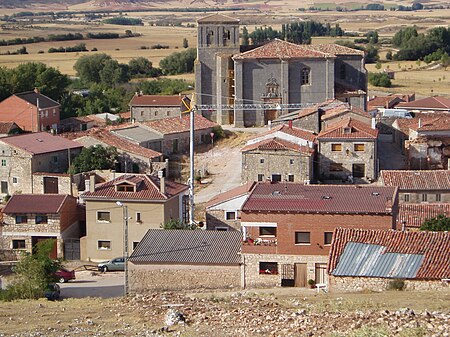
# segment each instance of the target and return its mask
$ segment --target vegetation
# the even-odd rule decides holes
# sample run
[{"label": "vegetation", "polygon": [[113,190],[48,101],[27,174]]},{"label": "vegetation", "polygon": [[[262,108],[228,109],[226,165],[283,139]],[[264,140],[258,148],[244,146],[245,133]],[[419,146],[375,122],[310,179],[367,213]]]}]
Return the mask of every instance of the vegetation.
[{"label": "vegetation", "polygon": [[4,290],[0,290],[0,300],[6,301],[10,301],[18,299],[36,299],[42,297],[48,284],[55,281],[55,273],[61,266],[61,262],[58,260],[53,260],[49,257],[53,247],[56,243],[55,239],[50,239],[39,242],[36,246],[35,252],[32,254],[28,252],[24,252],[18,263],[14,268],[16,276],[11,284]]},{"label": "vegetation", "polygon": [[420,230],[425,231],[450,231],[450,218],[449,218],[444,215],[438,215],[437,217],[430,219],[425,220],[421,227],[420,226]]},{"label": "vegetation", "polygon": [[374,86],[381,87],[391,87],[392,83],[387,73],[369,73],[369,83]]},{"label": "vegetation", "polygon": [[161,225],[161,228],[168,230],[174,230],[172,229],[179,230],[192,230],[196,229],[196,225],[191,225],[187,223],[183,223],[180,219],[171,219],[163,225]]},{"label": "vegetation", "polygon": [[185,81],[186,80],[161,78],[161,79],[139,83],[137,87],[138,91],[142,91],[144,94],[149,95],[163,94],[164,95],[173,95],[188,91],[193,88],[193,84]]},{"label": "vegetation", "polygon": [[354,45],[356,44],[352,42],[347,40],[339,40],[334,43],[341,45],[351,48],[364,51],[365,53],[365,62],[368,64],[372,63],[376,63],[379,60],[378,49],[375,45],[371,44],[369,44],[365,47]]},{"label": "vegetation", "polygon": [[83,148],[81,152],[74,160],[70,168],[69,169],[69,173],[74,174],[82,172],[86,172],[94,170],[115,169],[116,165],[118,161],[118,153],[115,147],[105,147],[98,145],[86,148]]},{"label": "vegetation", "polygon": [[161,60],[159,65],[163,73],[169,75],[179,74],[186,73],[192,73],[194,70],[194,62],[196,58],[197,54],[196,49],[190,48],[185,51],[179,52],[174,53]]},{"label": "vegetation", "polygon": [[121,16],[117,17],[115,17],[106,19],[105,18],[104,23],[110,24],[121,25],[129,25],[133,26],[138,25],[143,25],[143,23],[141,19],[135,18],[129,18]]},{"label": "vegetation", "polygon": [[404,280],[402,279],[392,279],[388,284],[388,290],[395,290],[400,291],[404,290],[406,285]]},{"label": "vegetation", "polygon": [[[101,32],[103,33],[88,33],[87,36],[88,38],[93,39],[116,39],[120,37],[121,36],[117,33],[105,33]],[[126,33],[126,36],[130,36],[130,35]]]},{"label": "vegetation", "polygon": [[109,55],[102,53],[103,54],[86,55],[79,58],[75,64],[74,67],[81,81],[88,84],[91,83],[101,83],[110,86],[114,86],[119,83],[127,82],[129,78],[128,70],[126,65],[120,65],[117,61],[112,59]]},{"label": "vegetation", "polygon": [[162,75],[162,73],[161,69],[157,68],[153,68],[152,64],[147,58],[143,57],[137,57],[129,61],[128,65],[129,73],[130,77],[134,78],[135,77],[157,77],[161,75]]},{"label": "vegetation", "polygon": [[72,47],[65,47],[53,48],[53,47],[48,49],[48,53],[55,53],[74,52],[83,52],[88,51],[85,44],[84,43],[80,43]]}]

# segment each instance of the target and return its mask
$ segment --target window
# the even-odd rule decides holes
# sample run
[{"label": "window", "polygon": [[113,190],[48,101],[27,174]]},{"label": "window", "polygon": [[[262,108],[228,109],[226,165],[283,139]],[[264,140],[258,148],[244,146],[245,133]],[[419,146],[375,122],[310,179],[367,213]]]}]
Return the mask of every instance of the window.
[{"label": "window", "polygon": [[342,144],[338,143],[333,143],[335,144],[331,144],[331,151],[334,152],[342,151]]},{"label": "window", "polygon": [[264,158],[261,158],[260,161],[261,164],[264,163]]},{"label": "window", "polygon": [[170,111],[167,111],[166,114],[169,118],[170,115]]},{"label": "window", "polygon": [[309,85],[310,83],[310,68],[303,68],[301,71],[301,85]]},{"label": "window", "polygon": [[58,156],[52,156],[52,159],[54,163],[57,163],[58,161]]},{"label": "window", "polygon": [[25,240],[12,240],[12,248],[15,249],[25,249],[26,247]]},{"label": "window", "polygon": [[324,244],[326,245],[330,245],[332,240],[332,237],[333,233],[331,232],[324,232]]},{"label": "window", "polygon": [[288,181],[290,182],[294,182],[294,175],[293,174],[289,174],[288,177]]},{"label": "window", "polygon": [[289,162],[292,166],[294,163],[294,159],[290,159]]},{"label": "window", "polygon": [[258,176],[257,180],[260,182],[264,180],[264,174],[258,174]]},{"label": "window", "polygon": [[98,249],[101,250],[110,250],[111,248],[111,241],[101,240],[99,240],[98,243]]},{"label": "window", "polygon": [[17,215],[16,218],[16,224],[26,224],[27,222],[27,216],[21,215]]},{"label": "window", "polygon": [[271,181],[274,182],[280,182],[282,181],[282,177],[281,174],[272,174],[272,176]]},{"label": "window", "polygon": [[132,248],[134,251],[139,243],[138,241],[134,241],[132,245]]},{"label": "window", "polygon": [[262,236],[276,236],[276,227],[260,227],[259,230],[259,235]]},{"label": "window", "polygon": [[354,151],[357,152],[364,152],[365,150],[365,144],[354,144]]},{"label": "window", "polygon": [[141,212],[136,212],[136,222],[142,222],[141,216]]},{"label": "window", "polygon": [[427,202],[427,194],[422,194],[422,202]]},{"label": "window", "polygon": [[1,193],[4,194],[8,194],[8,182],[6,181],[1,181]]},{"label": "window", "polygon": [[53,109],[53,116],[56,116],[56,109]]},{"label": "window", "polygon": [[133,185],[123,184],[121,185],[117,185],[117,191],[126,192],[134,192],[134,187]]},{"label": "window", "polygon": [[439,202],[441,201],[441,194],[436,194],[436,201]]},{"label": "window", "polygon": [[341,64],[340,67],[340,79],[345,79],[346,77],[346,66],[345,64]]},{"label": "window", "polygon": [[158,111],[155,111],[154,114],[155,117],[158,116]]},{"label": "window", "polygon": [[110,222],[110,212],[100,211],[98,211],[97,214],[97,221],[102,222]]},{"label": "window", "polygon": [[17,177],[13,177],[13,184],[17,184],[18,182],[18,178]]},{"label": "window", "polygon": [[230,229],[227,227],[215,227],[215,230],[218,231],[227,231]]},{"label": "window", "polygon": [[140,116],[143,117],[144,113],[144,111],[140,111]]},{"label": "window", "polygon": [[4,166],[2,167],[6,166],[6,161],[7,160],[3,159],[1,161],[1,166]]},{"label": "window", "polygon": [[35,218],[35,223],[38,224],[47,224],[48,222],[48,217],[44,215],[37,215]]},{"label": "window", "polygon": [[179,149],[179,146],[178,139],[173,139],[172,142],[172,151],[173,153],[177,153]]},{"label": "window", "polygon": [[353,177],[356,177],[361,178],[365,176],[365,164],[352,164],[352,173]]},{"label": "window", "polygon": [[310,244],[310,232],[295,232],[295,244]]},{"label": "window", "polygon": [[234,211],[227,211],[226,214],[226,220],[236,220],[237,216],[236,218],[236,212]]},{"label": "window", "polygon": [[262,274],[268,274],[277,275],[278,273],[278,263],[276,262],[260,262],[259,265],[259,273]]},{"label": "window", "polygon": [[404,194],[404,200],[405,202],[409,202],[410,200],[410,195],[408,194]]},{"label": "window", "polygon": [[337,163],[331,162],[329,165],[329,171],[332,172],[339,172],[343,171],[343,164],[341,163]]}]

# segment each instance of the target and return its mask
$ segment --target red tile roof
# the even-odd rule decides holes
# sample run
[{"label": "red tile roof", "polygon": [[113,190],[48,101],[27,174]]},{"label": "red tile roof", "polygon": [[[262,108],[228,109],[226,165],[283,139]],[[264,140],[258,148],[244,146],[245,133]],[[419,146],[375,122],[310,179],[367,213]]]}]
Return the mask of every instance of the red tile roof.
[{"label": "red tile roof", "polygon": [[411,109],[425,109],[434,110],[432,109],[441,110],[450,110],[450,99],[445,97],[433,96],[435,97],[429,97],[422,99],[416,100],[411,102],[407,102],[401,103],[397,105],[398,108]]},{"label": "red tile roof", "polygon": [[311,44],[312,45],[307,45],[308,48],[319,51],[325,53],[335,55],[355,55],[364,56],[364,51],[363,51],[356,49],[351,48],[337,44],[319,44],[315,45]]},{"label": "red tile roof", "polygon": [[406,191],[427,190],[431,191],[438,190],[450,190],[450,170],[382,170],[380,173],[381,182],[386,186],[398,186],[400,191]]},{"label": "red tile roof", "polygon": [[3,210],[3,213],[8,214],[21,214],[28,213],[51,214],[55,214],[59,213],[60,209],[66,201],[66,200],[71,198],[76,199],[70,195],[60,194],[14,194],[12,196]]},{"label": "red tile roof", "polygon": [[8,134],[13,129],[19,128],[16,123],[12,122],[0,122],[0,134]]},{"label": "red tile roof", "polygon": [[332,244],[329,257],[328,270],[329,272],[333,271],[336,267],[347,243],[352,242],[380,245],[386,247],[385,253],[414,254],[424,255],[424,258],[416,276],[417,279],[435,279],[450,278],[450,232],[429,232],[405,231],[405,232],[389,230],[375,230],[353,229],[338,228],[334,231]]},{"label": "red tile roof", "polygon": [[336,108],[340,106],[347,106],[347,104],[339,100],[335,99],[330,99],[323,102],[315,104],[310,107],[299,110],[298,115],[298,117],[304,117],[319,111],[326,111],[330,109]]},{"label": "red tile roof", "polygon": [[439,121],[439,119],[446,119],[447,115],[443,113],[435,113],[431,114],[417,113],[414,118],[399,118],[394,122],[398,125],[398,129],[408,136],[410,129],[416,130],[418,129],[419,119],[422,126],[431,125],[435,122]]},{"label": "red tile roof", "polygon": [[253,139],[257,139],[267,135],[273,134],[277,132],[282,132],[289,135],[306,140],[311,142],[315,142],[317,136],[313,133],[296,127],[291,127],[290,128],[288,124],[281,124],[276,126],[265,132],[259,134],[254,137],[250,138]]},{"label": "red tile roof", "polygon": [[[378,136],[378,129],[373,129],[368,125],[362,122],[349,118],[347,118],[336,123],[329,125],[327,129],[326,129],[318,134],[317,139],[363,139],[376,140]],[[347,129],[351,130],[349,133],[343,132]]]},{"label": "red tile roof", "polygon": [[419,228],[423,223],[427,219],[435,218],[439,215],[444,215],[450,218],[450,203],[434,203],[426,204],[428,203],[412,204],[406,203],[399,205],[399,214],[397,220],[397,228],[401,229],[404,222],[406,228]]},{"label": "red tile roof", "polygon": [[334,117],[344,113],[351,112],[356,114],[367,118],[371,118],[371,115],[367,112],[363,110],[356,107],[351,107],[346,105],[342,105],[337,107],[326,110],[324,114],[321,116],[321,120],[326,120]]},{"label": "red tile roof", "polygon": [[197,23],[238,23],[241,21],[238,19],[234,18],[221,14],[212,14],[205,17],[201,18],[197,20]]},{"label": "red tile roof", "polygon": [[[164,181],[166,185],[164,194],[160,192],[160,183],[159,179],[143,174],[127,174],[120,177],[102,184],[96,185],[94,192],[87,192],[83,193],[82,198],[86,200],[109,200],[118,201],[122,200],[153,201],[163,201],[173,197],[183,192],[188,189],[188,185],[181,184],[168,180]],[[128,192],[116,191],[115,185],[126,182],[132,182],[132,185],[136,185],[136,192]]]},{"label": "red tile roof", "polygon": [[210,200],[206,203],[206,208],[214,206],[221,203],[235,198],[241,196],[248,194],[254,186],[256,182],[249,182],[245,184],[232,189],[226,192],[217,195]]},{"label": "red tile roof", "polygon": [[244,152],[258,149],[259,150],[289,150],[306,154],[311,155],[315,151],[311,148],[306,146],[302,146],[282,139],[274,137],[275,138],[261,140],[261,141],[256,143],[250,144],[241,149],[241,152]]},{"label": "red tile roof", "polygon": [[[153,121],[141,122],[140,123],[162,134],[172,134],[176,133],[189,132],[190,128],[190,118],[189,114],[184,114],[179,117],[169,118],[158,120]],[[202,130],[212,128],[216,126],[217,124],[213,122],[198,114],[194,114],[194,130]]]},{"label": "red tile roof", "polygon": [[53,152],[71,149],[80,148],[84,146],[76,142],[57,135],[52,135],[43,131],[38,133],[33,133],[25,134],[3,138],[0,139],[1,141],[17,148],[19,148],[31,154],[40,154]]},{"label": "red tile roof", "polygon": [[376,96],[368,101],[368,110],[371,110],[379,107],[388,108],[386,109],[395,107],[398,103],[406,101],[401,98],[396,96]]},{"label": "red tile roof", "polygon": [[165,107],[179,107],[182,100],[182,96],[178,95],[135,95],[130,102],[129,105],[134,106],[144,106]]},{"label": "red tile roof", "polygon": [[304,185],[296,183],[289,183],[258,183],[243,206],[243,211],[250,212],[266,211],[275,212],[316,213],[345,213],[371,213],[392,214],[392,201],[397,199],[397,189],[392,187],[333,185]]},{"label": "red tile roof", "polygon": [[316,50],[305,45],[299,45],[278,39],[274,39],[266,44],[246,52],[240,54],[233,57],[234,60],[253,59],[278,59],[301,58],[322,58],[335,57],[331,54],[330,54]]}]

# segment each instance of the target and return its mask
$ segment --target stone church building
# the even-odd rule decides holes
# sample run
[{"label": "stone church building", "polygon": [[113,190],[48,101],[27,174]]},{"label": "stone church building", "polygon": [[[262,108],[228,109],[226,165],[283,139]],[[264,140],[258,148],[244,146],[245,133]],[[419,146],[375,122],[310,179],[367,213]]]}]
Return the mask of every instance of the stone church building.
[{"label": "stone church building", "polygon": [[[286,104],[297,104],[303,106],[336,98],[365,110],[367,90],[367,74],[364,61],[364,52],[335,44],[313,45],[298,45],[277,39],[271,41],[261,46],[242,52],[239,40],[239,20],[219,14],[214,14],[198,20],[198,37],[197,58],[195,66],[196,90],[196,104],[209,107],[200,109],[204,116],[220,124],[233,124],[238,127],[262,126],[284,114],[299,109],[284,106]],[[276,108],[265,109],[264,104],[270,104]]]}]

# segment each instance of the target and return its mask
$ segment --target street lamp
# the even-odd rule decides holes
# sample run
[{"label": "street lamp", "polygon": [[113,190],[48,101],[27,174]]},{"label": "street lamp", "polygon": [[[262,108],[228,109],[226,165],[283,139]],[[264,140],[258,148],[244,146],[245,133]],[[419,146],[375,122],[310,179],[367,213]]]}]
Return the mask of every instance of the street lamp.
[{"label": "street lamp", "polygon": [[128,206],[124,205],[122,202],[118,201],[117,200],[116,204],[123,209],[123,216],[124,238],[124,248],[123,252],[124,258],[124,296],[128,296],[128,219],[129,221],[128,214]]}]

